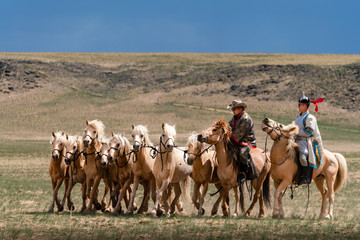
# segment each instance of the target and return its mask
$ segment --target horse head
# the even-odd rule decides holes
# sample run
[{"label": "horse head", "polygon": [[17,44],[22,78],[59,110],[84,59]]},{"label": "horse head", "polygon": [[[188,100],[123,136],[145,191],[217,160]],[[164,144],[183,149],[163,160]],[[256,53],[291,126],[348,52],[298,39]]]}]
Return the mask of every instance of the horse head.
[{"label": "horse head", "polygon": [[210,127],[210,128],[198,134],[198,141],[203,142],[205,142],[209,144],[215,144],[223,140],[226,142],[228,142],[230,138],[231,132],[231,127],[224,120],[220,120],[216,122]]},{"label": "horse head", "polygon": [[82,147],[82,137],[78,136],[70,136],[66,135],[66,139],[67,139],[65,147],[66,151],[65,158],[65,163],[68,165],[70,165],[72,161],[74,161],[74,163],[79,156],[80,156]]},{"label": "horse head", "polygon": [[201,153],[204,143],[199,142],[197,138],[198,134],[195,132],[193,132],[191,136],[188,138],[187,151],[188,156],[187,160],[187,164],[192,165],[197,157],[199,157],[199,156]]},{"label": "horse head", "polygon": [[84,131],[83,140],[85,147],[88,147],[96,142],[100,138],[104,135],[104,131],[105,127],[103,123],[99,120],[94,120],[90,122],[86,121],[86,125],[87,125],[86,129]]},{"label": "horse head", "polygon": [[102,140],[101,143],[101,147],[99,151],[100,159],[100,163],[103,168],[105,168],[107,167],[109,163],[108,158],[109,145],[109,141],[107,140]]},{"label": "horse head", "polygon": [[62,155],[62,151],[63,152],[66,140],[64,132],[61,131],[56,133],[52,132],[52,136],[50,142],[52,145],[52,158],[54,161],[58,161]]},{"label": "horse head", "polygon": [[172,152],[172,151],[175,146],[175,140],[176,134],[175,125],[173,126],[168,125],[167,123],[163,123],[162,126],[163,132],[160,138],[160,147],[165,147],[168,152]]},{"label": "horse head", "polygon": [[133,147],[134,151],[137,152],[142,148],[148,145],[152,145],[149,139],[148,132],[148,130],[146,126],[140,125],[136,126],[132,125],[132,129]]},{"label": "horse head", "polygon": [[262,122],[262,130],[266,132],[275,142],[283,137],[288,139],[289,138],[298,133],[299,129],[294,123],[285,126],[271,119],[267,118],[265,118]]}]

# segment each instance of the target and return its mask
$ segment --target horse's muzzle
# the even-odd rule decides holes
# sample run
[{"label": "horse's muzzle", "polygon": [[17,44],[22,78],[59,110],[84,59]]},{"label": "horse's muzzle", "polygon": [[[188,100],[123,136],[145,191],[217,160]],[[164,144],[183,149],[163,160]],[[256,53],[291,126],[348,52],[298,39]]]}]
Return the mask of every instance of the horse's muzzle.
[{"label": "horse's muzzle", "polygon": [[195,157],[188,157],[187,162],[188,165],[193,165],[194,161],[195,161]]},{"label": "horse's muzzle", "polygon": [[201,134],[200,133],[197,137],[197,140],[200,142],[206,142],[208,138],[209,137],[205,137]]},{"label": "horse's muzzle", "polygon": [[68,165],[70,165],[71,161],[71,159],[69,158],[65,158],[65,163]]},{"label": "horse's muzzle", "polygon": [[59,159],[59,155],[55,154],[53,155],[52,156],[52,157],[54,161],[58,161]]},{"label": "horse's muzzle", "polygon": [[90,143],[90,141],[88,140],[84,140],[83,142],[85,147],[89,147]]}]

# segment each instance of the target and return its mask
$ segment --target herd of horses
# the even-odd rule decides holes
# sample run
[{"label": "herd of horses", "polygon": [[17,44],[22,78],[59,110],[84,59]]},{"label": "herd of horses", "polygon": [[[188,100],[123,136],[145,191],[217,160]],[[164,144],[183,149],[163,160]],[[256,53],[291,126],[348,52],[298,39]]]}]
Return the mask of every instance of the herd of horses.
[{"label": "herd of horses", "polygon": [[[213,184],[218,191],[219,195],[212,208],[211,215],[216,215],[221,202],[223,216],[230,216],[229,201],[229,191],[233,188],[235,200],[235,208],[233,216],[239,216],[238,206],[247,217],[251,215],[256,202],[260,202],[258,217],[265,217],[265,206],[270,207],[270,179],[273,178],[275,189],[272,217],[283,218],[282,196],[287,187],[293,183],[298,169],[296,162],[296,144],[293,135],[298,133],[298,128],[293,124],[286,126],[266,118],[263,122],[262,128],[274,142],[270,153],[266,152],[259,148],[253,148],[250,152],[259,177],[249,182],[254,192],[249,208],[245,212],[244,195],[244,185],[239,186],[237,181],[238,165],[229,157],[228,146],[230,140],[231,128],[224,120],[217,121],[209,128],[200,133],[192,133],[188,139],[187,146],[182,148],[176,145],[176,131],[174,126],[163,124],[158,146],[154,145],[150,140],[147,127],[142,125],[132,126],[132,143],[122,134],[114,134],[109,138],[105,138],[104,134],[105,126],[100,120],[86,121],[86,128],[82,136],[70,136],[61,131],[52,133],[51,141],[52,147],[52,155],[49,169],[52,185],[52,201],[48,211],[53,212],[56,203],[58,211],[63,211],[66,201],[69,210],[74,212],[75,208],[71,198],[71,193],[75,184],[81,184],[82,204],[80,211],[86,213],[98,210],[115,213],[133,214],[135,210],[139,214],[148,212],[153,216],[169,216],[177,210],[183,213],[182,195],[194,204],[200,217],[205,214],[204,203],[209,184]],[[322,205],[319,217],[333,218],[333,210],[334,196],[346,180],[347,176],[347,166],[345,158],[340,153],[332,153],[325,150],[322,161],[313,172],[313,179],[322,196]],[[135,197],[140,183],[143,187],[143,196],[141,205],[137,208]],[[102,179],[105,186],[104,193],[99,203],[99,185]],[[58,197],[58,191],[64,182],[64,195],[61,201]],[[154,202],[153,207],[149,212],[148,205],[150,198]],[[190,198],[191,178],[193,182],[193,194]],[[106,201],[108,192],[111,197]],[[329,199],[329,207],[327,208],[327,199]]]}]

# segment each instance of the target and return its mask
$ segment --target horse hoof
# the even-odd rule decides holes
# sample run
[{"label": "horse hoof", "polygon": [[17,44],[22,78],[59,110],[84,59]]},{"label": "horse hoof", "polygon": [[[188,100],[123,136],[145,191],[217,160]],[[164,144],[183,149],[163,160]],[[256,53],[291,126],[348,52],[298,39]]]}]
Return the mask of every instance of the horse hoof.
[{"label": "horse hoof", "polygon": [[62,212],[64,209],[64,207],[62,205],[58,207],[58,212]]},{"label": "horse hoof", "polygon": [[233,217],[238,217],[238,215],[239,214],[235,213],[234,212]]},{"label": "horse hoof", "polygon": [[264,218],[265,217],[264,214],[260,214],[259,213],[258,218]]},{"label": "horse hoof", "polygon": [[160,217],[161,216],[163,215],[164,211],[160,209],[159,208],[156,212],[156,216]]},{"label": "horse hoof", "polygon": [[101,210],[102,207],[100,203],[96,202],[98,203],[95,203],[94,205],[96,209],[97,210]]},{"label": "horse hoof", "polygon": [[[200,214],[203,216],[205,213],[205,209],[203,208],[202,207]],[[215,214],[216,214],[216,213],[215,212]]]},{"label": "horse hoof", "polygon": [[211,214],[211,216],[215,216],[217,213],[217,211],[212,211]]},{"label": "horse hoof", "polygon": [[150,216],[155,217],[157,217],[157,211],[155,210],[153,210],[150,212]]}]

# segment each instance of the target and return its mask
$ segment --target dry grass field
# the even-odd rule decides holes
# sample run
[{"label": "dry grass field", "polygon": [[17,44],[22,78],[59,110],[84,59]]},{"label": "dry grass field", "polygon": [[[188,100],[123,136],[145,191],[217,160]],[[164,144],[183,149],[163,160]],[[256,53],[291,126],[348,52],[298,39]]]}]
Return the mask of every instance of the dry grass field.
[{"label": "dry grass field", "polygon": [[[248,67],[262,65],[307,65],[330,68],[360,63],[360,55],[231,54],[114,54],[58,53],[0,53],[0,60],[10,65],[16,62],[17,70],[13,70],[8,78],[0,72],[0,87],[19,86],[25,78],[23,71],[33,71],[39,75],[33,77],[41,87],[19,89],[8,94],[0,91],[0,239],[7,239],[173,239],[340,239],[358,239],[360,232],[360,120],[360,109],[346,109],[328,101],[320,104],[320,111],[316,113],[325,146],[328,150],[341,153],[346,157],[349,170],[349,178],[346,185],[335,195],[334,220],[319,220],[320,195],[313,183],[310,188],[310,203],[306,214],[307,190],[301,187],[295,190],[292,201],[288,190],[284,195],[285,219],[271,219],[271,209],[267,209],[267,218],[256,219],[257,206],[252,217],[222,218],[220,213],[214,217],[209,216],[210,209],[216,198],[207,196],[205,204],[205,217],[198,218],[193,206],[185,200],[185,214],[176,214],[170,218],[152,218],[146,215],[116,216],[99,212],[88,215],[78,214],[81,202],[79,185],[74,188],[73,195],[76,210],[71,213],[66,209],[63,213],[46,213],[51,200],[51,185],[48,173],[51,150],[49,142],[52,131],[62,130],[70,134],[82,134],[86,120],[99,119],[105,123],[107,136],[111,136],[111,132],[122,133],[130,139],[131,125],[143,124],[148,126],[153,143],[158,144],[162,123],[176,124],[177,133],[177,145],[184,146],[190,133],[208,128],[216,119],[231,119],[231,113],[224,111],[233,98],[242,98],[249,106],[248,111],[254,120],[258,146],[264,149],[266,136],[260,129],[261,120],[266,116],[286,124],[294,120],[297,113],[297,95],[280,99],[262,100],[265,93],[258,91],[256,96],[240,92],[237,96],[224,92],[216,92],[216,89],[230,89],[233,82],[209,81],[202,80],[193,84],[176,85],[177,79],[164,83],[153,79],[148,69],[164,69],[159,74],[175,71],[177,75],[188,73],[193,66],[211,64],[224,67],[231,66]],[[103,79],[97,81],[92,76],[91,68],[99,73],[107,69],[119,78],[116,68],[137,71],[133,80],[136,84],[125,82],[110,88]],[[353,106],[358,105],[358,96],[351,93],[334,101],[356,101]],[[355,89],[360,88],[360,80],[347,77],[346,84]],[[244,85],[262,83],[261,75],[256,75],[260,78],[251,78]],[[66,66],[73,75],[64,73],[56,66]],[[273,89],[273,94],[280,94],[285,84]],[[327,89],[330,95],[339,89]],[[87,68],[82,73],[80,66]],[[74,62],[77,68],[70,68]],[[249,195],[245,205],[249,205]],[[319,87],[317,95],[323,90]],[[140,203],[140,191],[137,196]],[[215,192],[213,187],[208,192]]]}]

